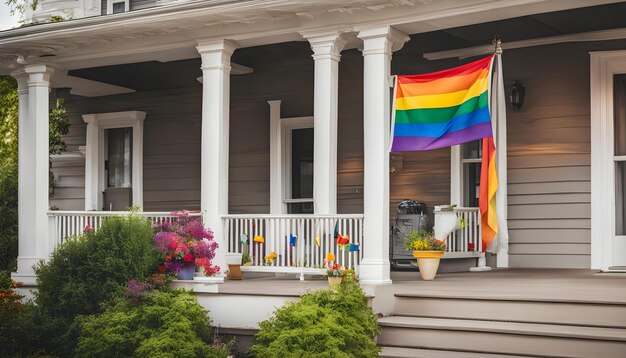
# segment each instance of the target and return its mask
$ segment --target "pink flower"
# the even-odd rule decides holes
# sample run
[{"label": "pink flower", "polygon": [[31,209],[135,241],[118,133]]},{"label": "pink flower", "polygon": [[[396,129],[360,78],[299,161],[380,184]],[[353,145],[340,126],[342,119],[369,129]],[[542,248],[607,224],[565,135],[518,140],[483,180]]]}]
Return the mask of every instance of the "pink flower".
[{"label": "pink flower", "polygon": [[178,246],[178,242],[175,240],[170,241],[167,245],[167,247],[169,250],[173,250],[177,248]]},{"label": "pink flower", "polygon": [[83,232],[85,233],[89,233],[93,232],[93,229],[91,225],[87,224],[84,228]]},{"label": "pink flower", "polygon": [[192,262],[193,260],[193,255],[189,253],[188,253],[184,255],[183,260],[187,262]]}]

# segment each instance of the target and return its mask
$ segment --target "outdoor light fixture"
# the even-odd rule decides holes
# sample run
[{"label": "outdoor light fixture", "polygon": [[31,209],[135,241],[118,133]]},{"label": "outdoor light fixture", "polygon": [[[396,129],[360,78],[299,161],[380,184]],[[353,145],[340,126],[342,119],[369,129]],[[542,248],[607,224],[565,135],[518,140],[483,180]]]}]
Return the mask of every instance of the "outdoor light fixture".
[{"label": "outdoor light fixture", "polygon": [[511,90],[511,94],[510,98],[511,102],[513,108],[518,110],[523,106],[525,97],[525,90],[526,90],[524,86],[516,80]]}]

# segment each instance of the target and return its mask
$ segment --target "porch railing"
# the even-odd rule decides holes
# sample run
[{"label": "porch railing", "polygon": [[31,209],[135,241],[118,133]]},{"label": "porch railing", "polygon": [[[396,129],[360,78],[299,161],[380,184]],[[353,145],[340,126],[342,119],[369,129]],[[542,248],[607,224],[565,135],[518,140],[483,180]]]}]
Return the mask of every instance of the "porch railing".
[{"label": "porch railing", "polygon": [[[482,242],[481,237],[482,233],[481,226],[481,220],[479,208],[469,207],[457,207],[452,210],[463,220],[464,224],[462,228],[451,233],[447,241],[447,252],[458,252],[463,253],[478,252],[482,252]],[[437,219],[437,215],[435,212],[435,222]]]},{"label": "porch railing", "polygon": [[[61,243],[68,238],[82,234],[88,226],[95,231],[101,226],[105,218],[113,216],[125,216],[130,214],[126,211],[48,211],[49,221],[49,237],[52,245],[51,248]],[[138,212],[137,214],[147,218],[154,224],[162,222],[172,221],[173,217],[171,213],[167,212]],[[189,216],[199,216],[202,214],[192,212]]]},{"label": "porch railing", "polygon": [[[228,243],[228,251],[234,253],[248,253],[252,261],[252,265],[262,271],[275,272],[315,272],[317,268],[320,272],[324,267],[324,260],[329,252],[333,253],[335,257],[335,262],[349,268],[357,269],[363,254],[363,214],[354,215],[334,215],[330,216],[308,215],[228,215],[222,217],[224,233]],[[335,226],[340,235],[348,237],[350,244],[345,246],[338,246],[335,232]],[[276,254],[275,259],[269,263],[266,259],[272,252]]]}]

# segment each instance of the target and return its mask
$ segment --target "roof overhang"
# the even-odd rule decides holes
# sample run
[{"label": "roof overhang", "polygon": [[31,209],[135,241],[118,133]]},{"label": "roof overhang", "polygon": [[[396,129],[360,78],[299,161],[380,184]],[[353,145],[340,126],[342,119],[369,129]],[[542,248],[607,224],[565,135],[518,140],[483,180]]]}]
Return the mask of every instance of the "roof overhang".
[{"label": "roof overhang", "polygon": [[[241,48],[303,39],[299,32],[332,31],[349,32],[372,26],[393,26],[408,34],[413,34],[540,13],[619,2],[614,0],[413,0],[320,0],[315,2],[307,0],[249,0],[237,1],[215,0],[211,1],[193,1],[162,6],[120,14],[92,17],[24,27],[0,32],[0,73],[8,73],[18,65],[16,59],[20,56],[27,62],[45,62],[62,69],[71,69],[156,60],[164,62],[199,57],[195,48],[199,40],[226,39],[235,41]],[[347,48],[360,46],[355,40]]]}]

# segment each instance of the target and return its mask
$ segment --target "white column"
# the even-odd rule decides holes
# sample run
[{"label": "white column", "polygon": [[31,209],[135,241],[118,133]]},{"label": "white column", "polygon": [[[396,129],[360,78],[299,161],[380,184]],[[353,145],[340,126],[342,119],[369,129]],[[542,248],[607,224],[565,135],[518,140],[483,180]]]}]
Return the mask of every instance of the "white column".
[{"label": "white column", "polygon": [[390,124],[390,73],[392,52],[400,48],[409,38],[404,34],[389,26],[361,29],[357,35],[363,42],[364,70],[364,236],[363,251],[364,257],[360,266],[360,273],[361,283],[382,284],[391,283],[389,259],[389,146]]},{"label": "white column", "polygon": [[314,185],[313,189],[314,209],[315,214],[336,214],[337,210],[337,128],[338,106],[338,86],[340,54],[346,43],[338,31],[319,34],[302,34],[310,42],[315,63],[314,82]]},{"label": "white column", "polygon": [[203,76],[202,117],[201,150],[201,208],[205,223],[214,233],[216,242],[220,245],[213,263],[221,267],[222,274],[226,271],[225,254],[228,250],[227,243],[222,227],[221,216],[228,214],[228,192],[229,122],[230,90],[230,58],[236,47],[234,43],[223,40],[198,43],[197,49],[201,55]]},{"label": "white column", "polygon": [[99,182],[99,166],[100,162],[99,155],[99,145],[100,131],[95,114],[87,114],[83,116],[83,121],[87,124],[86,135],[85,171],[85,211],[91,211],[102,210],[100,187]]},{"label": "white column", "polygon": [[27,283],[35,283],[35,278],[33,267],[40,259],[47,259],[50,252],[48,236],[49,181],[49,80],[53,69],[45,65],[27,65],[18,76],[19,107],[18,182],[18,199],[19,245],[18,268],[16,278]]}]

